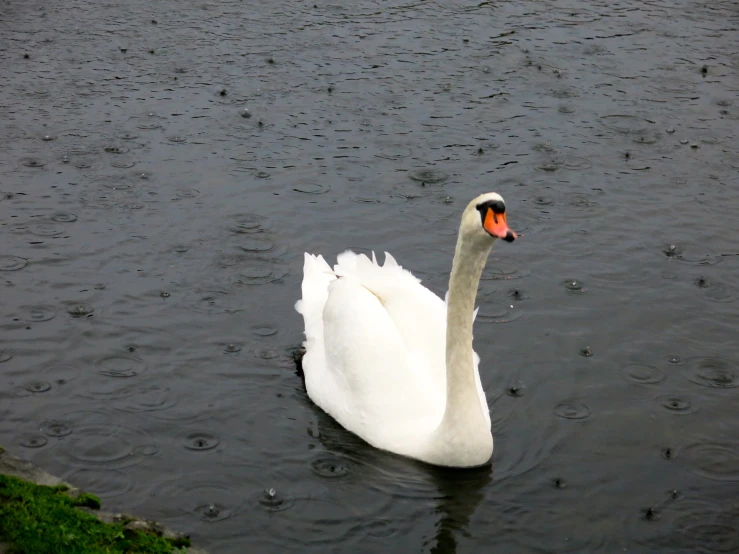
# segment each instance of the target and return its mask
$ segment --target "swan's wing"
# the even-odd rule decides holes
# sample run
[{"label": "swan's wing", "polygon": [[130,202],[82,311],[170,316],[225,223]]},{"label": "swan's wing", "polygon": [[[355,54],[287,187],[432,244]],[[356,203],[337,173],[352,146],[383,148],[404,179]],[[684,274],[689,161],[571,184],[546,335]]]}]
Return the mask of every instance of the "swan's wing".
[{"label": "swan's wing", "polygon": [[378,298],[401,337],[410,355],[418,359],[420,364],[425,366],[428,371],[427,379],[432,380],[444,393],[446,376],[445,369],[446,313],[446,305],[438,296],[422,285],[419,280],[408,271],[402,268],[389,253],[385,252],[385,262],[382,266],[377,263],[373,252],[372,260],[362,254],[358,255],[351,252],[345,252],[338,257],[338,262],[334,268],[337,275],[352,276],[365,288]]}]

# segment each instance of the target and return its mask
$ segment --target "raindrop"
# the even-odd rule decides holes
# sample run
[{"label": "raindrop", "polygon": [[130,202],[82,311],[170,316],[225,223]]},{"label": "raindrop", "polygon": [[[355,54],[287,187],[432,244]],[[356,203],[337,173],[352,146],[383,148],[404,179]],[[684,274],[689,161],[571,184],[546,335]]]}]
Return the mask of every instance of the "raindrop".
[{"label": "raindrop", "polygon": [[178,135],[168,136],[167,139],[168,141],[174,143],[183,143],[187,142],[187,138],[183,136]]},{"label": "raindrop", "polygon": [[675,133],[675,129],[673,128],[669,128],[665,131],[669,134],[673,134]]},{"label": "raindrop", "polygon": [[210,450],[219,445],[220,441],[216,435],[205,431],[196,431],[192,432],[186,432],[180,436],[184,446],[187,450],[202,451]]},{"label": "raindrop", "polygon": [[694,383],[705,387],[718,388],[734,388],[739,386],[739,381],[736,364],[723,358],[715,357],[699,357],[690,359],[686,362],[691,366],[691,372],[688,376],[689,380]]},{"label": "raindrop", "polygon": [[161,297],[164,298],[168,298],[170,297],[170,293],[166,291],[162,291],[160,294]]},{"label": "raindrop", "polygon": [[591,414],[590,409],[585,404],[568,401],[564,401],[557,404],[554,408],[554,413],[558,416],[563,418],[576,420],[588,418]]},{"label": "raindrop", "polygon": [[673,355],[668,355],[663,358],[669,363],[672,364],[677,364],[681,363],[681,359],[679,356]]},{"label": "raindrop", "polygon": [[506,393],[508,396],[515,397],[519,397],[523,396],[523,386],[514,385],[514,386],[509,387],[506,389]]},{"label": "raindrop", "polygon": [[128,152],[128,149],[126,148],[114,145],[109,145],[102,148],[105,153],[114,154],[123,154]]},{"label": "raindrop", "polygon": [[244,108],[240,113],[241,117],[243,118],[247,118],[247,119],[252,117],[252,113],[251,112],[248,108]]},{"label": "raindrop", "polygon": [[20,162],[23,166],[33,168],[41,168],[45,166],[45,162],[39,158],[31,157],[25,157],[20,159]]},{"label": "raindrop", "polygon": [[584,357],[592,357],[593,355],[591,348],[588,345],[580,350],[580,355]]},{"label": "raindrop", "polygon": [[563,283],[567,291],[571,292],[580,293],[584,292],[584,288],[583,283],[575,279],[566,279]]},{"label": "raindrop", "polygon": [[55,140],[56,138],[55,136],[46,134],[42,137],[42,141],[46,141],[46,142]]},{"label": "raindrop", "polygon": [[49,391],[52,388],[50,383],[42,381],[33,381],[26,384],[24,388],[30,392],[35,393],[41,393]]},{"label": "raindrop", "polygon": [[643,520],[650,521],[656,521],[661,519],[661,515],[659,511],[651,507],[649,507],[642,510],[642,514],[641,516]]},{"label": "raindrop", "polygon": [[567,484],[565,480],[561,478],[555,478],[552,483],[555,488],[559,489],[563,489],[567,487]]},{"label": "raindrop", "polygon": [[78,304],[68,309],[68,313],[73,317],[77,318],[86,317],[91,317],[94,312],[94,308],[90,307],[83,304]]},{"label": "raindrop", "polygon": [[13,354],[8,350],[0,350],[0,363],[4,363],[12,359],[13,358]]},{"label": "raindrop", "polygon": [[694,406],[690,399],[682,396],[672,395],[665,395],[655,398],[660,407],[669,412],[678,415],[686,415],[694,413],[699,409],[695,406]]},{"label": "raindrop", "polygon": [[554,200],[552,197],[548,196],[536,196],[533,200],[534,203],[541,206],[547,206],[552,205],[554,204]]},{"label": "raindrop", "polygon": [[331,456],[323,456],[316,459],[311,462],[311,468],[314,473],[322,477],[331,478],[338,478],[343,477],[349,474],[350,470],[348,463],[341,459]]},{"label": "raindrop", "polygon": [[227,353],[236,353],[241,351],[241,347],[234,344],[229,344],[225,347],[224,351]]},{"label": "raindrop", "polygon": [[669,258],[673,258],[680,257],[683,252],[683,248],[675,244],[670,244],[662,249],[663,253]]},{"label": "raindrop", "polygon": [[449,176],[448,174],[442,171],[430,168],[428,169],[423,169],[415,170],[409,173],[410,180],[427,184],[437,184],[442,183],[448,180]]},{"label": "raindrop", "polygon": [[77,221],[78,217],[76,214],[72,213],[59,212],[51,216],[52,220],[59,223],[71,223]]},{"label": "raindrop", "polygon": [[669,447],[666,447],[661,449],[661,456],[665,459],[669,460],[673,459],[677,457],[677,453],[673,449]]},{"label": "raindrop", "polygon": [[22,435],[19,441],[20,445],[26,448],[40,448],[44,446],[48,443],[48,439],[44,436],[39,434],[25,434],[27,435]]},{"label": "raindrop", "polygon": [[260,171],[255,174],[256,177],[261,179],[265,179],[270,177],[270,173],[269,173],[265,171]]},{"label": "raindrop", "polygon": [[210,504],[201,505],[195,508],[195,511],[200,514],[200,519],[210,522],[215,522],[223,520],[229,517],[231,513],[226,506],[215,503],[208,503]]},{"label": "raindrop", "polygon": [[259,494],[258,499],[259,504],[267,511],[272,512],[285,511],[294,505],[294,497],[290,496],[286,496],[277,491],[273,488],[265,489]]},{"label": "raindrop", "polygon": [[232,222],[228,226],[229,230],[234,233],[240,234],[259,233],[264,231],[263,227],[266,223],[266,219],[261,216],[250,214],[238,214],[230,218]]},{"label": "raindrop", "polygon": [[59,420],[49,420],[42,423],[40,427],[41,432],[48,436],[55,437],[63,437],[72,433],[72,427],[70,422]]}]

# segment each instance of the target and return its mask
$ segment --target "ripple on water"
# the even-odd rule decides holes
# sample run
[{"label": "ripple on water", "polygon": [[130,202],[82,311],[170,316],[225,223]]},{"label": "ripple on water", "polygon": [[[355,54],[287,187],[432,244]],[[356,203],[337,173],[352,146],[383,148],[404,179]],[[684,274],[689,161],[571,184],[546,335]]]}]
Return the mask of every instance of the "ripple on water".
[{"label": "ripple on water", "polygon": [[137,384],[119,391],[112,403],[113,407],[117,410],[130,413],[147,412],[156,412],[170,409],[177,404],[178,398],[169,387],[166,387],[155,384],[149,384],[143,385]]},{"label": "ripple on water", "polygon": [[215,434],[206,430],[187,430],[178,434],[177,437],[178,442],[188,450],[197,451],[205,451],[215,449],[220,443],[220,438]]},{"label": "ripple on water", "polygon": [[223,289],[196,289],[187,295],[187,304],[189,308],[197,313],[211,315],[215,314],[236,313],[243,310],[241,303],[242,299],[236,294]]},{"label": "ripple on water", "polygon": [[62,461],[76,465],[88,466],[93,465],[104,465],[108,468],[114,468],[119,469],[144,463],[159,451],[149,434],[142,430],[132,427],[115,424],[94,423],[88,424],[82,423],[75,426],[72,434],[59,444]]},{"label": "ripple on water", "polygon": [[275,259],[263,259],[251,258],[246,266],[239,269],[233,280],[234,284],[243,285],[262,285],[281,281],[289,274],[287,265]]},{"label": "ripple on water", "polygon": [[14,226],[14,232],[25,232],[32,235],[42,237],[56,237],[62,235],[66,230],[65,226],[53,221],[34,221],[26,223],[19,223]]},{"label": "ripple on water", "polygon": [[39,433],[28,433],[20,435],[18,439],[18,444],[24,448],[35,449],[42,448],[48,444],[48,440],[47,437]]},{"label": "ripple on water", "polygon": [[737,289],[730,285],[717,280],[712,279],[701,276],[694,282],[698,290],[698,294],[702,297],[710,301],[715,302],[728,303],[733,302],[738,298]]},{"label": "ripple on water", "polygon": [[194,198],[200,195],[200,190],[193,188],[179,188],[175,190],[176,198],[185,199]]},{"label": "ripple on water", "polygon": [[691,472],[707,479],[719,481],[739,481],[739,443],[712,441],[704,441],[689,445],[682,449],[681,452]]},{"label": "ripple on water", "polygon": [[[220,524],[238,514],[243,507],[245,502],[239,487],[234,486],[233,478],[212,472],[189,474],[186,480],[178,477],[157,484],[155,489],[151,492],[151,496],[161,498],[165,505],[162,509],[168,519],[180,517],[184,520],[188,520],[193,516],[206,523]],[[235,533],[244,530],[242,526],[238,528],[219,527],[221,534],[229,535],[231,531]]]},{"label": "ripple on water", "polygon": [[47,436],[56,438],[68,436],[73,432],[73,424],[71,421],[59,419],[50,419],[41,423],[40,428],[41,432]]},{"label": "ripple on water", "polygon": [[55,388],[65,385],[75,379],[80,372],[78,368],[70,365],[50,365],[42,368],[39,372],[42,381],[48,381]]},{"label": "ripple on water", "polygon": [[666,372],[663,370],[655,366],[642,364],[630,364],[622,368],[622,373],[626,379],[634,383],[641,384],[655,384],[663,381],[666,377]]},{"label": "ripple on water", "polygon": [[699,411],[699,406],[697,400],[689,396],[681,394],[666,394],[655,397],[655,402],[659,409],[665,412],[676,415],[689,415]]},{"label": "ripple on water", "polygon": [[371,196],[355,196],[351,198],[352,202],[363,204],[372,204],[393,205],[406,204],[410,199],[405,195],[392,193],[388,194],[384,193],[378,193]]},{"label": "ripple on water", "polygon": [[722,257],[711,252],[706,252],[698,253],[687,249],[682,245],[678,243],[670,243],[662,246],[661,253],[669,259],[682,263],[693,265],[707,266],[714,265],[722,261]]},{"label": "ripple on water", "polygon": [[330,455],[322,455],[311,461],[311,468],[314,473],[321,477],[332,479],[340,478],[349,475],[351,468],[351,464],[348,460],[338,457]]},{"label": "ripple on water", "polygon": [[581,420],[589,418],[591,415],[591,411],[585,404],[575,400],[566,400],[555,405],[553,411],[558,417],[575,420]]},{"label": "ripple on water", "polygon": [[242,234],[261,233],[269,229],[269,223],[266,217],[254,214],[243,213],[241,214],[236,214],[229,217],[229,222],[227,225],[228,230],[237,234]]},{"label": "ripple on water", "polygon": [[48,321],[56,317],[57,313],[54,307],[46,305],[36,305],[34,306],[22,306],[18,308],[18,318],[25,323],[36,323]]},{"label": "ripple on water", "polygon": [[282,492],[274,488],[267,488],[252,495],[259,508],[268,512],[281,512],[289,509],[295,504],[295,498],[291,495],[282,493]]},{"label": "ripple on water", "polygon": [[410,171],[409,174],[409,178],[414,181],[427,184],[441,184],[449,179],[449,175],[446,173],[440,170],[432,168],[424,168]]},{"label": "ripple on water", "polygon": [[84,490],[94,491],[95,495],[105,500],[123,495],[129,492],[133,489],[134,482],[130,473],[120,469],[107,469],[94,467],[90,468],[75,469],[63,475],[64,480]]},{"label": "ripple on water", "polygon": [[28,266],[29,260],[25,258],[17,256],[9,255],[0,255],[0,271],[7,271],[7,272],[20,270]]},{"label": "ripple on water", "polygon": [[71,223],[77,221],[78,217],[76,214],[69,212],[58,212],[51,216],[52,221],[59,223]]},{"label": "ripple on water", "polygon": [[45,167],[46,163],[43,159],[36,157],[29,156],[27,157],[23,157],[19,159],[19,163],[23,166],[26,167],[40,169]]},{"label": "ripple on water", "polygon": [[611,114],[602,116],[601,117],[601,123],[608,129],[624,134],[644,133],[650,124],[643,117],[627,114]]},{"label": "ripple on water", "polygon": [[327,193],[331,190],[331,186],[327,184],[313,183],[306,183],[296,186],[292,190],[295,192],[314,195]]},{"label": "ripple on water", "polygon": [[698,385],[705,387],[727,389],[739,386],[739,369],[736,363],[732,360],[725,358],[714,356],[687,358],[685,366],[688,380]]},{"label": "ripple on water", "polygon": [[[672,536],[664,537],[669,546],[674,548],[677,541],[681,548],[687,547],[691,551],[705,554],[718,553],[734,553],[739,551],[739,526],[736,522],[739,518],[739,511],[734,503],[733,507],[695,501],[688,504],[680,504],[680,514],[674,519],[672,527],[673,531]],[[735,456],[734,461],[736,467],[737,458]],[[676,541],[675,534],[679,537]]]},{"label": "ripple on water", "polygon": [[[504,518],[505,524],[511,526],[516,540],[522,547],[522,552],[577,553],[589,553],[602,552],[606,537],[600,534],[597,526],[592,525],[591,516],[572,509],[566,511],[560,510],[556,504],[543,506],[535,504],[531,506],[513,505],[506,508]],[[552,534],[551,529],[558,529],[562,531]]]},{"label": "ripple on water", "polygon": [[99,373],[108,377],[121,378],[128,378],[136,376],[144,372],[147,368],[143,361],[135,356],[123,354],[115,354],[102,357],[95,361],[95,365]]}]

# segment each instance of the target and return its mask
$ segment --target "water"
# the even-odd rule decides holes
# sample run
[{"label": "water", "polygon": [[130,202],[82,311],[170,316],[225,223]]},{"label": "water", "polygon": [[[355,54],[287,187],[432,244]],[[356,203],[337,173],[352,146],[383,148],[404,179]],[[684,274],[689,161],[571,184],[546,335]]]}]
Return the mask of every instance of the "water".
[{"label": "water", "polygon": [[[735,2],[522,2],[438,1],[271,2],[237,1],[90,3],[9,0],[0,7],[0,374],[0,444],[101,495],[108,508],[133,511],[183,529],[212,553],[269,552],[604,552],[733,552],[739,548],[739,418],[739,347],[736,340],[739,281],[737,120],[739,116],[739,13]],[[445,291],[460,212],[470,198],[491,189],[504,195],[518,242],[495,246],[481,283],[475,339],[492,414],[495,448],[493,466],[465,472],[434,469],[369,449],[308,402],[290,354],[301,341],[301,319],[292,309],[299,292],[302,252],[390,251],[438,294]]]}]

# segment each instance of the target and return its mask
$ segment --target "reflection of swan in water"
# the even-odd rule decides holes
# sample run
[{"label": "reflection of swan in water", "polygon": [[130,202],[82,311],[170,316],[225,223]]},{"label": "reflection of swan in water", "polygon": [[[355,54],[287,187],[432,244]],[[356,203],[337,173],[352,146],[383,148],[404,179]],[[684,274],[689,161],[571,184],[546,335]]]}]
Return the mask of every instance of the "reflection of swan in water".
[{"label": "reflection of swan in water", "polygon": [[[317,436],[326,453],[317,456],[331,456],[338,463],[347,464],[350,473],[345,477],[361,487],[351,504],[362,505],[364,493],[369,497],[379,495],[387,497],[383,513],[362,515],[366,519],[385,522],[392,527],[384,531],[393,535],[393,544],[409,552],[422,550],[438,554],[450,554],[456,552],[458,536],[466,534],[470,519],[483,499],[485,487],[492,481],[492,466],[488,464],[479,467],[461,470],[433,466],[388,453],[374,448],[352,433],[347,431],[320,409],[311,407],[315,416],[312,434]],[[368,552],[369,543],[352,546],[353,552]],[[381,538],[381,543],[386,545],[388,538]],[[338,545],[339,550],[348,545]]]}]

